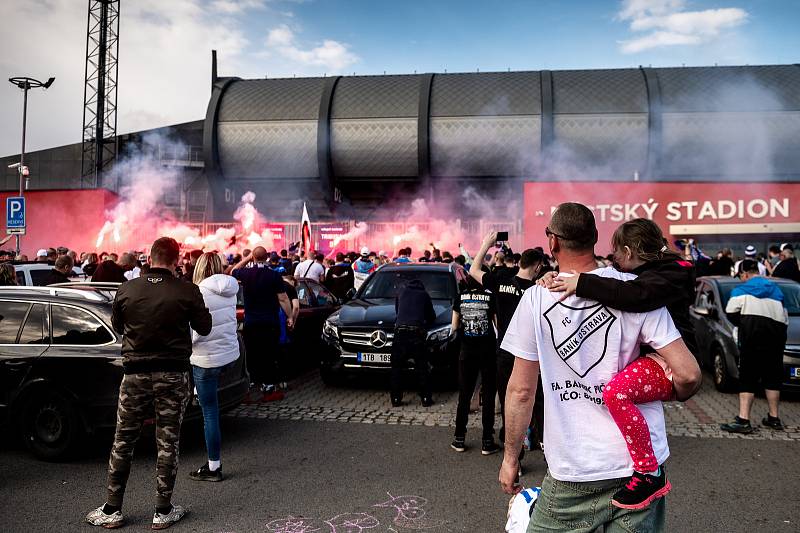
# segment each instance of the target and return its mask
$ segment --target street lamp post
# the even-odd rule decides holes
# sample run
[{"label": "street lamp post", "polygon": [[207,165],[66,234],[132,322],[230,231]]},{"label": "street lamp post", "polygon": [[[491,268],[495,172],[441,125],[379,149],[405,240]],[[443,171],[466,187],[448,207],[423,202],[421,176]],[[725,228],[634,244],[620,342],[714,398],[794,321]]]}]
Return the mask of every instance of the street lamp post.
[{"label": "street lamp post", "polygon": [[[27,169],[24,164],[26,135],[27,102],[28,96],[28,90],[34,88],[41,88],[48,89],[56,79],[51,76],[45,83],[29,77],[14,77],[9,79],[9,82],[16,86],[24,91],[23,115],[22,136],[22,145],[18,170],[19,176],[19,195],[21,198],[24,194],[24,186],[23,181],[27,175]],[[16,254],[20,255],[20,235],[16,235]]]}]

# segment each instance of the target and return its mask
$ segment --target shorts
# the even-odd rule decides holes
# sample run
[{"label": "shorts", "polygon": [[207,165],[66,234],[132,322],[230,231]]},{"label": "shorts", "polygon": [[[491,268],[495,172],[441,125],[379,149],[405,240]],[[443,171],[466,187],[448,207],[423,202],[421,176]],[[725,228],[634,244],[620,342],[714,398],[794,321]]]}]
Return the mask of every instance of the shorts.
[{"label": "shorts", "polygon": [[756,393],[761,388],[772,390],[780,390],[784,373],[783,362],[784,342],[767,342],[765,338],[758,346],[750,347],[744,347],[740,348],[739,372],[739,392]]}]

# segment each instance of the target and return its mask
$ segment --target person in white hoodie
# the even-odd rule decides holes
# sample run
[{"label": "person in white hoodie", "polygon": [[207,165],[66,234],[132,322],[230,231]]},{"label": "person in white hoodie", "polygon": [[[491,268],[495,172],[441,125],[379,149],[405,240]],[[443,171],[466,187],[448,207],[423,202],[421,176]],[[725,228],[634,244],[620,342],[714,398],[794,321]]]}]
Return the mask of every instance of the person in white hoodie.
[{"label": "person in white hoodie", "polygon": [[206,305],[212,317],[212,328],[210,333],[204,337],[192,331],[193,351],[190,359],[195,387],[204,418],[204,432],[209,460],[198,469],[190,473],[190,478],[201,481],[219,481],[223,480],[220,455],[221,439],[219,420],[218,393],[219,377],[225,367],[237,360],[240,354],[237,334],[236,297],[240,285],[234,277],[224,274],[224,263],[218,254],[209,252],[203,254],[197,261],[193,274],[193,282],[198,285]]}]

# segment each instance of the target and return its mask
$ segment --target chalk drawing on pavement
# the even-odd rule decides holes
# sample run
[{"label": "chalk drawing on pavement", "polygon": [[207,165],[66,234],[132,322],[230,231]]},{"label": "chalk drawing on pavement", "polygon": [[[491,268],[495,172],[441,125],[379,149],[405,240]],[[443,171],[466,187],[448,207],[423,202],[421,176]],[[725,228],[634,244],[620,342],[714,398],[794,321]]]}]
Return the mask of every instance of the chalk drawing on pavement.
[{"label": "chalk drawing on pavement", "polygon": [[390,499],[380,504],[376,504],[372,507],[390,508],[394,508],[396,513],[394,520],[395,525],[402,528],[418,530],[435,528],[443,525],[445,521],[439,520],[433,520],[427,517],[425,507],[428,503],[428,499],[418,496],[412,495],[392,496],[390,492],[386,492]]},{"label": "chalk drawing on pavement", "polygon": [[[313,517],[291,516],[270,521],[265,525],[268,532],[275,533],[379,533],[376,529],[382,527],[379,519],[371,514],[362,512],[340,513],[330,519],[322,519]],[[392,520],[392,526],[383,526],[385,533],[399,533],[403,530],[421,530],[437,528],[445,525],[445,520],[435,520],[428,517],[425,507],[429,503],[426,498],[414,495],[393,496],[387,491],[389,499],[384,502],[372,505],[371,508],[390,509],[394,510],[394,516]]]}]

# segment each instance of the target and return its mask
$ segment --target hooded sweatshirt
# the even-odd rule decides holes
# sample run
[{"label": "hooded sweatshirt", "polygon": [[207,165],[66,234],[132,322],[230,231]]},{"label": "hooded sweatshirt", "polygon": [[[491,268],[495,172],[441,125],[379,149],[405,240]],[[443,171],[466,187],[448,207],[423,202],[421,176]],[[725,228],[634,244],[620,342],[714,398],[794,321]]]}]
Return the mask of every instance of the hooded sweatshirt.
[{"label": "hooded sweatshirt", "polygon": [[434,323],[436,316],[431,299],[420,280],[412,279],[407,284],[405,288],[401,289],[396,299],[395,305],[396,313],[396,326],[408,326],[426,328],[430,327]]},{"label": "hooded sweatshirt", "polygon": [[223,274],[215,274],[203,280],[199,287],[205,303],[212,317],[212,326],[211,331],[206,337],[192,331],[192,354],[190,360],[191,364],[203,368],[213,368],[223,366],[237,359],[240,355],[237,332],[236,305],[236,298],[239,288],[237,280],[231,276]]}]

